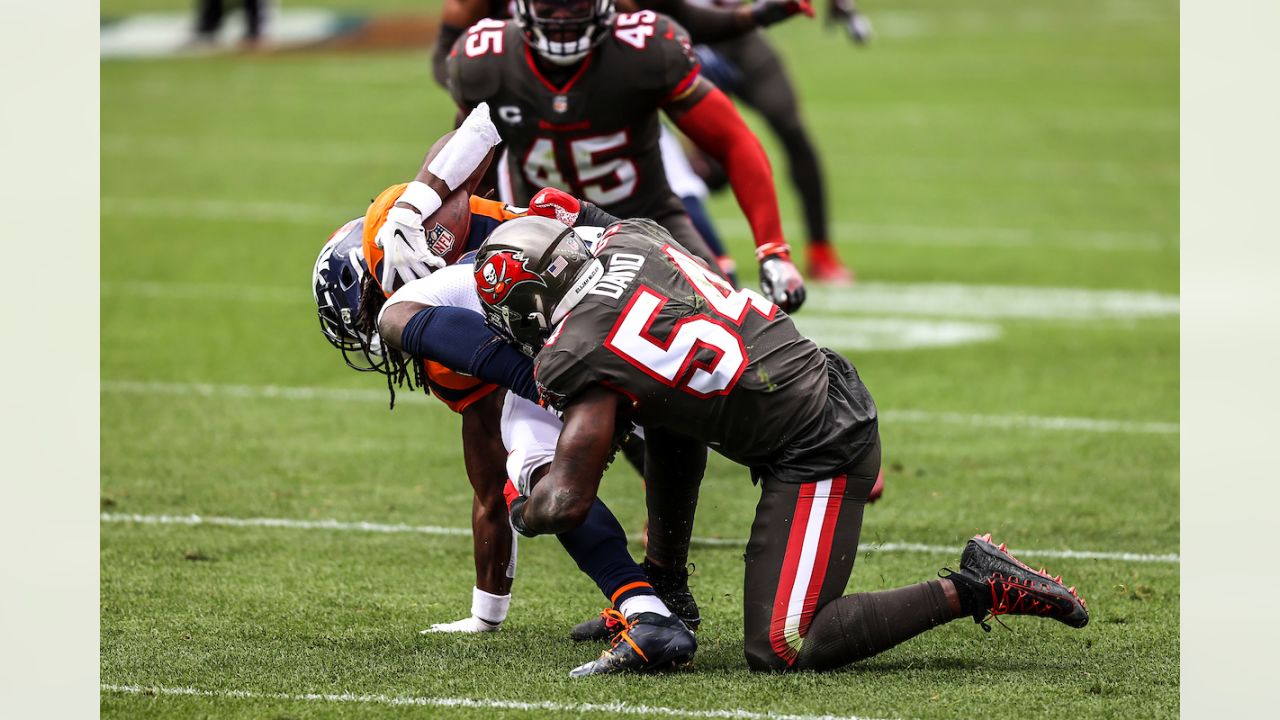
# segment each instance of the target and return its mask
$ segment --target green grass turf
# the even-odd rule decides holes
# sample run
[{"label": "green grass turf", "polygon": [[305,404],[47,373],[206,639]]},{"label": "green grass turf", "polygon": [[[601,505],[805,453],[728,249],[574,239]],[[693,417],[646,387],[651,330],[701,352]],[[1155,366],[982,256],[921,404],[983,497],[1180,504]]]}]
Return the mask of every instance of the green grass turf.
[{"label": "green grass turf", "polygon": [[[380,390],[379,379],[348,372],[318,336],[306,285],[318,245],[383,187],[412,174],[425,147],[451,124],[450,103],[429,79],[422,53],[270,57],[104,63],[102,70],[102,493],[104,512],[266,517],[466,526],[469,502],[454,417],[433,401],[406,402],[392,414],[378,400],[300,400],[173,394],[135,381]],[[827,675],[752,677],[740,655],[741,560],[735,547],[695,547],[695,586],[707,619],[694,672],[570,682],[565,671],[594,652],[563,640],[566,627],[599,608],[600,598],[551,539],[525,540],[510,622],[492,637],[419,637],[415,630],[465,613],[473,579],[466,537],[162,525],[102,524],[102,682],[266,694],[344,693],[578,703],[615,701],[670,707],[907,717],[1173,716],[1178,710],[1178,565],[1072,559],[1046,562],[1085,592],[1094,620],[1082,631],[1020,618],[988,635],[966,622],[946,626],[849,670]],[[1174,2],[1098,0],[1070,5],[993,0],[955,5],[917,1],[864,4],[884,36],[862,52],[815,24],[791,23],[771,33],[792,70],[829,178],[835,241],[867,282],[935,282],[1178,292],[1177,17]],[[866,516],[865,545],[905,541],[958,546],[969,533],[990,530],[1016,547],[1171,553],[1179,548],[1177,434],[998,429],[944,423],[884,422],[888,495]],[[1119,320],[996,320],[1000,338],[959,347],[850,353],[883,410],[1033,415],[1178,422],[1177,317]],[[554,716],[552,712],[414,708],[254,698],[145,696],[103,692],[103,713],[111,717]],[[738,539],[747,533],[756,493],[737,467],[713,458],[695,533]],[[954,556],[873,551],[860,557],[849,590],[885,588],[925,579]],[[632,470],[617,466],[606,479],[603,494],[628,528],[638,529],[644,511]],[[716,197],[712,210],[739,258],[748,258],[749,238],[731,197]],[[798,242],[798,212],[775,141],[761,130],[780,177],[784,217]],[[103,13],[161,7],[165,3],[116,0]],[[380,9],[404,4],[329,2],[321,5]]]}]

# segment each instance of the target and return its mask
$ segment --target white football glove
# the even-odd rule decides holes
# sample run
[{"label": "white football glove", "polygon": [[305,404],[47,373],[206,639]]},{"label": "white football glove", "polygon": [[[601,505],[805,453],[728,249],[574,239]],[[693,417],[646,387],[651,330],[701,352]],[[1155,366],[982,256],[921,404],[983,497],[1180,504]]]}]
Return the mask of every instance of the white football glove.
[{"label": "white football glove", "polygon": [[471,616],[454,622],[433,624],[427,629],[419,631],[424,635],[435,633],[471,633],[494,632],[501,628],[501,623],[494,624],[475,616]]},{"label": "white football glove", "polygon": [[429,275],[433,270],[445,267],[444,259],[430,251],[422,225],[423,216],[415,210],[402,207],[393,207],[388,213],[387,219],[379,229],[375,237],[375,244],[385,252],[379,281],[384,291],[391,292],[407,282]]},{"label": "white football glove", "polygon": [[802,306],[806,298],[806,292],[802,275],[791,260],[789,247],[781,243],[770,243],[757,249],[757,257],[760,263],[760,284],[763,295],[788,313],[793,313]]}]

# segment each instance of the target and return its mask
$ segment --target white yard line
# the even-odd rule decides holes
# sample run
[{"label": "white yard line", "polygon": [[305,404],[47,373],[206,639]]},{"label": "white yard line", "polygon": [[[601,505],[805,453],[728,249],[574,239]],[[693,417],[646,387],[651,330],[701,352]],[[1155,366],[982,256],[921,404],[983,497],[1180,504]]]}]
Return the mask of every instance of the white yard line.
[{"label": "white yard line", "polygon": [[[1176,434],[1181,430],[1177,422],[1134,421],[1094,418],[1023,415],[972,414],[936,411],[908,410],[888,410],[880,413],[885,423],[949,424],[1007,429],[1137,434]],[[234,384],[188,383],[149,381],[105,380],[100,387],[103,393],[250,399],[276,399],[314,401],[388,403],[388,393],[382,389],[360,389],[276,386],[272,385],[257,386]],[[432,401],[420,392],[401,392],[396,395],[396,403],[426,403],[428,407],[443,411],[447,409],[442,403]]]},{"label": "white yard line", "polygon": [[[863,282],[849,288],[811,287],[805,307],[794,317],[799,327],[855,321],[864,324],[863,333],[900,333],[905,317],[1053,320],[1125,320],[1137,318],[1178,317],[1181,299],[1175,294],[1147,291],[1053,287],[925,283]],[[113,281],[102,284],[102,297],[301,304],[314,302],[306,287],[242,284],[135,281]],[[967,326],[949,332],[989,334],[990,327]]]},{"label": "white yard line", "polygon": [[349,703],[394,706],[527,711],[543,711],[561,714],[597,714],[660,717],[701,718],[724,720],[860,720],[859,716],[850,716],[789,714],[733,709],[703,710],[662,706],[651,706],[618,701],[607,703],[574,703],[550,701],[521,701],[460,697],[399,696],[381,694],[331,693],[275,693],[240,690],[208,690],[186,687],[165,687],[105,684],[100,685],[101,692],[122,694],[154,696],[158,695],[299,702]]},{"label": "white yard line", "polygon": [[[241,518],[217,516],[110,513],[101,513],[100,519],[102,523],[124,524],[198,526],[253,527],[395,534],[412,534],[454,536],[470,536],[470,529],[429,525],[419,526],[365,522],[344,522],[330,519],[322,520],[305,520],[274,518]],[[1021,556],[1044,558],[1104,560],[1143,563],[1180,563],[1178,554],[1153,554],[1062,549],[1013,549],[1014,553]],[[890,542],[886,543],[863,543],[860,549],[867,552],[909,553],[955,555],[960,552],[961,546],[935,545]],[[695,536],[692,540],[695,545],[714,547],[746,547],[746,538],[715,538]]]}]

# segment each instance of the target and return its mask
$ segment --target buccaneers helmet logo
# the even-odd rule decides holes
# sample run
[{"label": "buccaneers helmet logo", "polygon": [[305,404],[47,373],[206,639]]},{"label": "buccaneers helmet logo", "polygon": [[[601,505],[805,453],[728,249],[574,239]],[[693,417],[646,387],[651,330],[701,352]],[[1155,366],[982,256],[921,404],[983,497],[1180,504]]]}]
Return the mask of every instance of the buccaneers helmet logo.
[{"label": "buccaneers helmet logo", "polygon": [[477,289],[482,300],[487,304],[493,306],[499,305],[509,294],[514,287],[525,282],[530,282],[545,285],[540,277],[526,269],[525,264],[526,260],[522,253],[511,251],[501,251],[489,257],[476,272]]}]

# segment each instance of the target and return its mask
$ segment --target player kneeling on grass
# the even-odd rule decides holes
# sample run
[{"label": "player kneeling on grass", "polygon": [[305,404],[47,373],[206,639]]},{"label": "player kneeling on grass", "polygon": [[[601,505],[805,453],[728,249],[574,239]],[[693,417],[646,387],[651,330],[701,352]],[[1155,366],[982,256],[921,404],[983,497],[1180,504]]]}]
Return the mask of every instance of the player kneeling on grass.
[{"label": "player kneeling on grass", "polygon": [[[935,626],[969,615],[982,624],[987,615],[1039,615],[1081,628],[1089,621],[1084,601],[1058,579],[1030,569],[985,536],[972,538],[963,550],[958,571],[944,570],[939,579],[891,590],[842,596],[855,560],[863,510],[881,464],[877,409],[856,371],[846,359],[800,335],[787,314],[757,292],[734,289],[674,243],[670,234],[649,220],[625,220],[610,227],[591,250],[571,227],[542,218],[524,218],[505,223],[482,245],[475,262],[476,281],[489,323],[535,360],[535,374],[543,400],[563,410],[564,425],[549,473],[510,505],[513,527],[523,534],[562,533],[582,524],[593,503],[620,423],[633,423],[664,434],[664,442],[696,449],[705,444],[749,468],[762,489],[745,554],[745,652],[750,669],[760,671],[832,669],[877,654]],[[651,516],[670,496],[684,502],[678,483],[647,478]]]}]

